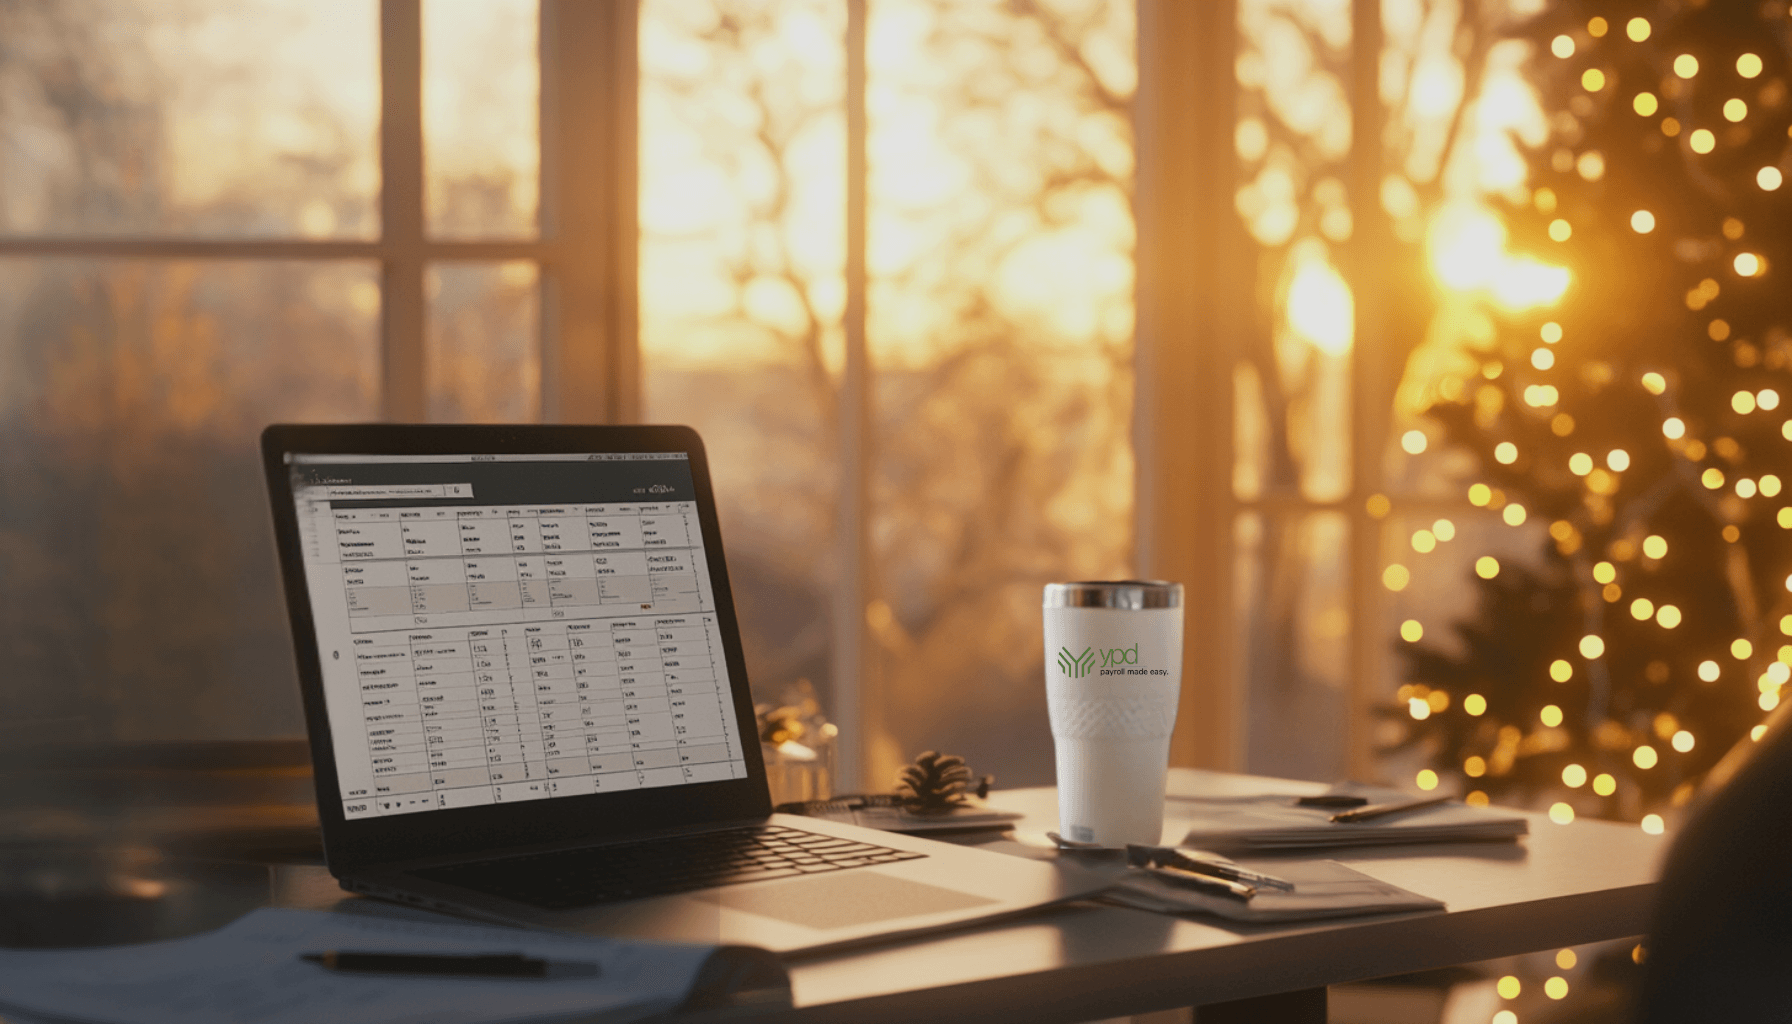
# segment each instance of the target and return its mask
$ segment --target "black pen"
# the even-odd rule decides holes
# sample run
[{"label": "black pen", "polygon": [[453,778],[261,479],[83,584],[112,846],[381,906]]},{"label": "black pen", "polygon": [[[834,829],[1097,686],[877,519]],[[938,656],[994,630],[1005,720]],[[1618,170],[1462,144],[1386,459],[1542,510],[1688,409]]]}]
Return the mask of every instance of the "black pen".
[{"label": "black pen", "polygon": [[1424,808],[1449,801],[1452,798],[1446,795],[1428,798],[1369,806],[1333,814],[1329,820],[1335,823],[1347,823],[1364,821],[1389,815]]},{"label": "black pen", "polygon": [[462,954],[392,953],[383,952],[330,950],[301,955],[301,959],[318,964],[328,970],[357,973],[387,973],[474,977],[568,979],[597,977],[601,972],[600,965],[590,962],[558,961],[529,957],[519,953]]}]

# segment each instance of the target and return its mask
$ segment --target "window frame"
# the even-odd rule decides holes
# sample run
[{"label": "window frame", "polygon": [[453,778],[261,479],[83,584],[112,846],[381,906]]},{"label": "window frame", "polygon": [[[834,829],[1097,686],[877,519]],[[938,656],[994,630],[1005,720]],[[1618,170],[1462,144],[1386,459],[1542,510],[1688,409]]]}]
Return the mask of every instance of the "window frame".
[{"label": "window frame", "polygon": [[380,65],[380,233],[373,240],[241,239],[145,235],[0,235],[0,257],[196,260],[359,261],[380,267],[381,415],[390,422],[428,421],[425,276],[433,263],[527,260],[540,267],[541,416],[544,422],[613,423],[638,419],[640,402],[636,320],[637,172],[636,3],[539,0],[541,198],[538,237],[524,240],[439,240],[427,235],[423,114],[422,0],[380,0],[378,18]]}]

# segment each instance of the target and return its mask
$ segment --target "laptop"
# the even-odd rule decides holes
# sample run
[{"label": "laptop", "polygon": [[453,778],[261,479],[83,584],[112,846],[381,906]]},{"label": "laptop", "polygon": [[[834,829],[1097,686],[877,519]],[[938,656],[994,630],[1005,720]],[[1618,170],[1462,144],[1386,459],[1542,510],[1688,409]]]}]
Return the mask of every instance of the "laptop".
[{"label": "laptop", "polygon": [[704,450],[694,430],[669,426],[275,426],[261,438],[300,677],[328,868],[348,891],[495,922],[650,939],[755,945],[785,954],[808,953],[1022,911],[1094,892],[1101,878],[1045,862],[772,811]]}]

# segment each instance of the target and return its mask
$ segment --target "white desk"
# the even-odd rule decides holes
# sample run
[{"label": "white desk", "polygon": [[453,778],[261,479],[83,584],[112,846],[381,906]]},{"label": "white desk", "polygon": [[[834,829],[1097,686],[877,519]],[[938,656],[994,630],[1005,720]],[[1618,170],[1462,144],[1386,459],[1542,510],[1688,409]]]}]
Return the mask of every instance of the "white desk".
[{"label": "white desk", "polygon": [[[1667,843],[1630,825],[1584,820],[1564,826],[1532,814],[1532,834],[1519,842],[1397,847],[1352,851],[1335,858],[1404,888],[1447,901],[1445,912],[1374,916],[1302,925],[1247,925],[1092,905],[1051,908],[1014,920],[797,963],[791,968],[796,1009],[778,1020],[863,1024],[964,1021],[1080,1022],[1186,1006],[1209,1007],[1198,1014],[1199,1022],[1323,1022],[1327,986],[1641,934],[1646,926],[1657,865]],[[1176,769],[1171,778],[1171,793],[1311,793],[1326,788],[1316,784]],[[282,868],[277,874],[273,903],[324,908],[347,898],[322,868]],[[1056,828],[1055,790],[999,790],[991,802],[1029,815],[1016,829],[1018,838],[1045,847],[1044,831]],[[1172,799],[1166,840],[1183,834]]]},{"label": "white desk", "polygon": [[[1667,844],[1633,826],[1585,820],[1562,826],[1532,814],[1531,835],[1519,842],[1352,850],[1338,859],[1386,881],[1447,902],[1443,913],[1387,915],[1301,925],[1244,925],[1097,906],[1066,906],[1014,921],[794,965],[795,1020],[873,1022],[1026,1020],[1076,1022],[1184,1006],[1254,1001],[1198,1015],[1200,1020],[1323,1020],[1325,986],[1639,934],[1645,929],[1657,866]],[[1319,792],[1324,786],[1178,769],[1170,781],[1173,793]],[[998,791],[991,802],[1029,814],[1016,833],[1038,844],[1057,821],[1054,790]],[[1178,838],[1186,827],[1171,818],[1165,838]]]}]

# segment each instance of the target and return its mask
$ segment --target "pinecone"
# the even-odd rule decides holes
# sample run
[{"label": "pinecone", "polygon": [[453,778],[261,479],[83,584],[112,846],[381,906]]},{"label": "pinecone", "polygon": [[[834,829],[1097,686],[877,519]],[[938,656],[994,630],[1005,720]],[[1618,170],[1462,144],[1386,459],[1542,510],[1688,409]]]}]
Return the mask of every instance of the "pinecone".
[{"label": "pinecone", "polygon": [[926,751],[900,771],[896,787],[905,807],[917,811],[943,811],[966,800],[965,793],[975,777],[964,759],[955,755],[942,755],[934,751]]}]

